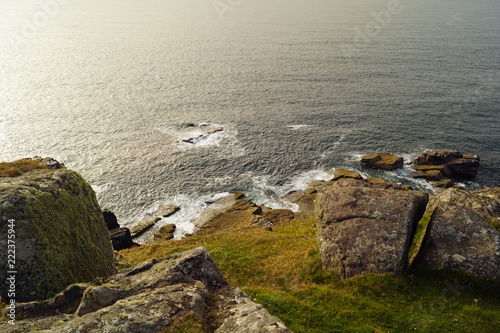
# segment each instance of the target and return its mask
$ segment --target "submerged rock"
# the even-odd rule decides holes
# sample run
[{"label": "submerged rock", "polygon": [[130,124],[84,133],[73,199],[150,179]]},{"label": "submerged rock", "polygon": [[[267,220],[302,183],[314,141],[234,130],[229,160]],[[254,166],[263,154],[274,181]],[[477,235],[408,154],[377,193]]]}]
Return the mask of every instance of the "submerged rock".
[{"label": "submerged rock", "polygon": [[[0,177],[0,267],[0,280],[5,281],[8,272],[4,269],[8,263],[7,246],[9,229],[15,232],[16,260],[12,270],[16,269],[16,302],[48,298],[74,282],[89,281],[99,276],[108,276],[116,272],[113,257],[113,250],[108,229],[94,192],[89,184],[76,172],[65,169],[47,169],[43,170],[33,170],[16,177]],[[7,288],[2,288],[2,299],[7,299]]]},{"label": "submerged rock", "polygon": [[373,167],[382,169],[387,170],[394,170],[400,168],[402,168],[404,163],[403,158],[396,155],[385,153],[377,153],[368,155],[362,157],[361,162],[362,163]]},{"label": "submerged rock", "polygon": [[236,288],[230,286],[205,248],[201,247],[196,249],[167,257],[159,260],[151,259],[128,269],[122,271],[106,280],[106,284],[89,286],[85,291],[76,313],[72,314],[45,313],[45,317],[31,318],[24,320],[17,320],[15,326],[5,323],[0,323],[0,332],[26,332],[36,327],[37,331],[55,333],[78,332],[164,332],[168,329],[172,331],[183,331],[195,327],[202,331],[212,331],[218,333],[246,332],[251,333],[267,332],[272,333],[286,333],[291,332],[280,319],[274,317],[262,306],[251,301],[249,297]]},{"label": "submerged rock", "polygon": [[353,180],[345,179],[335,183],[330,187],[322,189],[318,195],[316,206],[317,234],[323,268],[336,270],[343,279],[357,275],[369,273],[388,273],[393,272],[400,273],[406,268],[408,252],[419,220],[424,213],[428,198],[426,193],[408,190],[398,187],[389,186],[385,183],[374,185],[365,180]]},{"label": "submerged rock", "polygon": [[180,207],[177,206],[173,204],[164,204],[159,207],[158,210],[153,213],[154,216],[163,217],[168,217],[174,214],[180,210]]}]

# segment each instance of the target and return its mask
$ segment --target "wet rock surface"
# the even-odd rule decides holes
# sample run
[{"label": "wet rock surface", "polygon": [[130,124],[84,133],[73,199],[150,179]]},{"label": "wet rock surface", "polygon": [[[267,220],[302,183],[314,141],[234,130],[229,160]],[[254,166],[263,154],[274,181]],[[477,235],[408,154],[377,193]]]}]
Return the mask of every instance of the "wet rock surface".
[{"label": "wet rock surface", "polygon": [[394,170],[403,167],[404,162],[402,157],[393,154],[385,153],[375,153],[373,154],[362,156],[361,163],[377,168],[387,170]]}]

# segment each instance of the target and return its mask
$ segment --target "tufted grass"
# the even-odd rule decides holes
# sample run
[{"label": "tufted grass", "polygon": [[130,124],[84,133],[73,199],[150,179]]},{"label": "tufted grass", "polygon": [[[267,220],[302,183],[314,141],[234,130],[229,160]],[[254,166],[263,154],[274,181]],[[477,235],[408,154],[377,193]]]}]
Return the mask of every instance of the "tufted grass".
[{"label": "tufted grass", "polygon": [[9,162],[0,162],[0,177],[14,177],[19,176],[29,171],[36,169],[50,169],[47,165],[43,164],[41,159],[36,159],[27,158]]},{"label": "tufted grass", "polygon": [[343,332],[496,332],[500,326],[500,283],[483,280],[458,272],[441,272],[428,270],[412,271],[408,274],[397,276],[378,274],[371,274],[340,281],[334,272],[323,272],[315,236],[315,224],[313,218],[307,216],[293,220],[290,224],[271,230],[255,227],[238,229],[227,232],[138,247],[121,251],[126,260],[134,265],[152,257],[160,258],[164,256],[202,246],[207,248],[230,284],[238,287],[280,319],[295,333]]}]

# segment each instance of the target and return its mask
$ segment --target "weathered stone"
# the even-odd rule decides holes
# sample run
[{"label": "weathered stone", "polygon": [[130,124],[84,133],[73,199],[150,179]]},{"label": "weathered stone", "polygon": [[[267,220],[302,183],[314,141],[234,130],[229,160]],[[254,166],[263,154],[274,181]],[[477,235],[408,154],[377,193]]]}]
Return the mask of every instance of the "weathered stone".
[{"label": "weathered stone", "polygon": [[166,205],[161,205],[158,209],[153,215],[155,216],[164,217],[168,217],[174,214],[180,210],[180,207],[177,206],[172,204],[164,204]]},{"label": "weathered stone", "polygon": [[[0,252],[0,267],[7,267],[7,237],[9,228],[15,230],[16,242],[16,301],[21,302],[49,298],[72,283],[89,281],[99,276],[109,276],[116,271],[113,258],[113,250],[108,230],[94,192],[89,184],[76,172],[62,168],[58,169],[34,170],[17,177],[0,177]],[[0,272],[0,280],[5,281],[8,272],[2,268]],[[7,288],[2,288],[2,298],[7,300]],[[15,220],[12,224],[8,220]]]},{"label": "weathered stone", "polygon": [[203,212],[199,218],[193,221],[193,222],[199,229],[196,234],[205,233],[203,234],[218,232],[224,230],[233,229],[238,227],[251,226],[258,220],[262,212],[262,208],[249,200],[241,199],[241,193],[236,193],[227,196],[209,205]]},{"label": "weathered stone", "polygon": [[488,279],[500,279],[500,233],[487,221],[477,213],[455,201],[439,201],[433,217],[431,221],[421,250],[416,261],[416,267],[422,267],[440,269],[462,270]]},{"label": "weathered stone", "polygon": [[[386,170],[394,170],[400,168],[402,168],[404,163],[403,158],[396,155],[385,153],[379,153],[377,154],[373,154],[362,157],[361,162],[370,166]],[[374,157],[378,155],[379,158]]]},{"label": "weathered stone", "polygon": [[380,160],[381,160],[381,155],[377,153],[372,154],[366,155],[361,158],[361,163],[370,164],[374,163]]},{"label": "weathered stone", "polygon": [[110,211],[106,209],[104,210],[103,211],[103,216],[105,221],[107,225],[108,230],[112,230],[118,228],[120,228],[120,226],[117,221],[115,214]]},{"label": "weathered stone", "polygon": [[439,170],[430,170],[426,171],[417,171],[410,173],[409,177],[420,179],[424,179],[428,181],[438,181],[443,179],[444,177],[441,171]]},{"label": "weathered stone", "polygon": [[418,222],[424,211],[428,197],[426,193],[393,188],[381,188],[373,185],[363,180],[341,180],[328,188],[323,189],[319,194],[317,199],[316,212],[318,239],[322,261],[324,269],[333,269],[338,271],[341,278],[346,278],[371,272],[378,273],[402,272],[406,267],[408,251]]},{"label": "weathered stone", "polygon": [[437,170],[441,172],[443,176],[447,177],[451,177],[452,173],[450,169],[447,165],[419,165],[415,164],[411,166],[411,168],[417,171],[425,172],[433,170]]},{"label": "weathered stone", "polygon": [[284,225],[288,224],[291,220],[293,220],[295,216],[292,210],[286,209],[273,209],[262,213],[262,215],[258,221],[259,226],[260,225],[275,226]]},{"label": "weathered stone", "polygon": [[479,166],[479,157],[476,155],[464,155],[458,151],[454,150],[433,150],[422,153],[414,162],[413,169],[420,171],[427,171],[422,168],[433,168],[430,166],[437,166],[444,169],[441,170],[444,176],[449,177],[463,177],[470,178],[474,177]]},{"label": "weathered stone", "polygon": [[157,221],[161,220],[161,218],[156,216],[146,215],[146,216],[142,218],[143,219],[126,226],[128,227],[133,238],[139,236],[148,230],[153,226],[154,226]]},{"label": "weathered stone", "polygon": [[334,178],[331,180],[337,180],[343,178],[347,178],[360,179],[364,178],[359,174],[359,172],[351,170],[345,169],[335,169],[334,174]]},{"label": "weathered stone", "polygon": [[126,290],[118,289],[114,289],[106,287],[90,287],[85,290],[81,303],[75,313],[78,316],[82,316],[88,313],[94,312],[110,305],[114,304],[118,300],[129,296],[134,292],[130,289]]},{"label": "weathered stone", "polygon": [[132,237],[129,229],[125,227],[120,228],[114,229],[110,231],[110,236],[113,247],[114,250],[118,251],[135,246],[137,246],[137,245],[132,239]]},{"label": "weathered stone", "polygon": [[314,210],[314,202],[316,198],[317,194],[317,190],[314,188],[309,188],[303,191],[294,191],[284,196],[283,199],[290,202],[298,205],[300,213],[312,213]]},{"label": "weathered stone", "polygon": [[453,186],[454,184],[453,180],[449,179],[443,179],[438,181],[432,182],[433,186],[439,188],[449,188]]},{"label": "weathered stone", "polygon": [[[0,331],[8,333],[35,331],[47,333],[86,332],[130,332],[157,333],[169,330],[180,331],[193,325],[193,317],[200,325],[200,331],[214,331],[220,333],[235,333],[239,332],[258,333],[262,332],[279,333],[291,333],[279,318],[271,316],[267,310],[260,305],[252,302],[249,297],[236,288],[229,286],[206,249],[200,248],[166,257],[160,260],[152,259],[128,269],[122,271],[107,280],[105,285],[91,286],[86,290],[77,312],[72,314],[45,313],[45,316],[23,320],[16,320],[16,326],[0,321]],[[185,317],[192,319],[188,323],[182,324]]]},{"label": "weathered stone", "polygon": [[154,238],[157,241],[163,241],[173,239],[175,230],[176,230],[176,225],[174,224],[166,224],[162,226],[161,226],[157,233],[155,233]]}]

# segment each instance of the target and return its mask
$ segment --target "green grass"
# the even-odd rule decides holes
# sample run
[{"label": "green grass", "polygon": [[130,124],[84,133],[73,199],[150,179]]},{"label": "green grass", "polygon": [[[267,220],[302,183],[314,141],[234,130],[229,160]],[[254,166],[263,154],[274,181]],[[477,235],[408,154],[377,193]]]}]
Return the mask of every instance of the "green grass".
[{"label": "green grass", "polygon": [[239,287],[253,299],[285,322],[288,327],[296,333],[337,332],[495,332],[500,326],[500,282],[485,281],[459,272],[415,271],[399,276],[376,274],[360,276],[340,281],[334,272],[323,272],[315,236],[315,224],[312,218],[306,217],[295,220],[289,225],[270,230],[255,227],[238,229],[233,231],[140,247],[120,251],[132,265],[152,257],[160,258],[165,255],[183,251],[202,245],[206,247],[231,285]]}]

